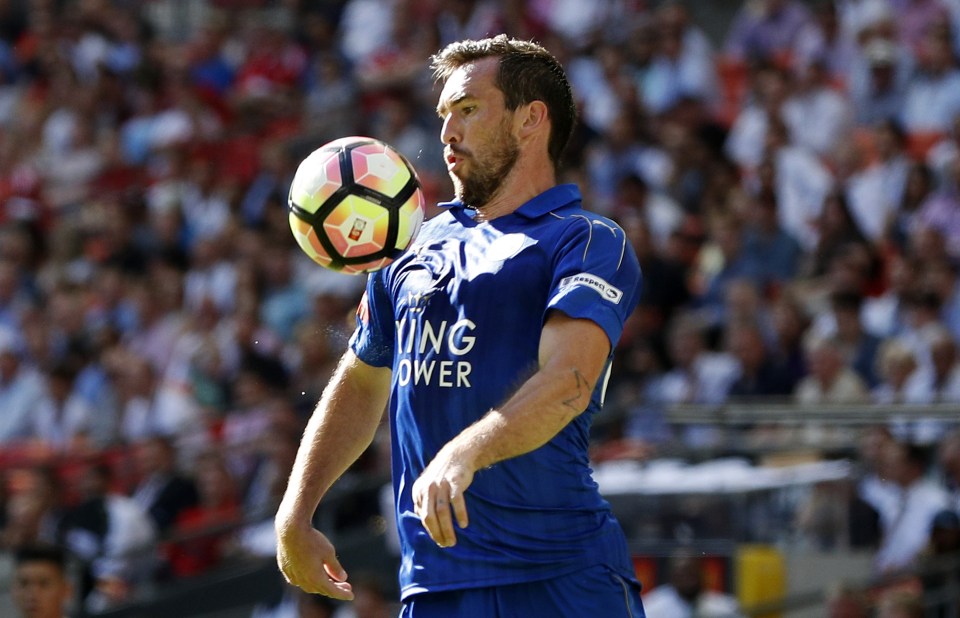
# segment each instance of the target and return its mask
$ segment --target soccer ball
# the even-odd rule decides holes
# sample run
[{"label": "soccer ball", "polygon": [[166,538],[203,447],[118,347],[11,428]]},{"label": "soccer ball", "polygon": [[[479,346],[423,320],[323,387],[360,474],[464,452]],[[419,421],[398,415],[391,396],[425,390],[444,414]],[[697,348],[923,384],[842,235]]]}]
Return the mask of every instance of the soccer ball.
[{"label": "soccer ball", "polygon": [[419,180],[413,166],[391,146],[374,138],[353,136],[334,140],[313,151],[300,164],[292,181],[288,198],[289,224],[298,245],[311,258],[323,267],[350,274],[378,271],[399,257],[415,239],[425,216],[425,201]]}]

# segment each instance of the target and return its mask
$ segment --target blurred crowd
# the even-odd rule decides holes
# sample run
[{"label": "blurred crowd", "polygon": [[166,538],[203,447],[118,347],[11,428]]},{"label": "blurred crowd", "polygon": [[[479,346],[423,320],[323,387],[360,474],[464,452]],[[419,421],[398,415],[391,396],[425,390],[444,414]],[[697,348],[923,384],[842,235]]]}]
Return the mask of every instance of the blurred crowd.
[{"label": "blurred crowd", "polygon": [[[85,599],[95,609],[126,598],[132,585],[202,573],[229,555],[271,552],[269,533],[249,523],[269,517],[279,497],[304,424],[349,336],[363,279],[329,272],[310,262],[291,239],[286,204],[289,183],[300,159],[324,142],[350,134],[374,136],[395,146],[415,164],[431,204],[450,196],[434,109],[438,90],[427,67],[429,55],[451,41],[503,32],[543,42],[566,65],[580,109],[580,122],[567,153],[561,180],[580,184],[587,207],[616,219],[628,233],[644,272],[644,294],[618,349],[607,403],[623,420],[604,440],[624,439],[647,456],[663,444],[703,445],[710,432],[675,432],[662,415],[672,405],[753,402],[902,405],[906,411],[960,400],[960,0],[746,0],[720,33],[682,2],[643,0],[204,0],[4,0],[0,2],[0,465],[0,543],[7,547],[38,540],[62,542],[85,563]],[[893,426],[891,445],[940,450],[948,423],[910,421]],[[892,527],[900,521],[890,479],[884,475],[861,491]],[[386,473],[386,436],[350,472],[360,477]],[[957,509],[956,485],[945,473],[937,484],[937,507]],[[930,460],[921,477],[943,466]]]}]

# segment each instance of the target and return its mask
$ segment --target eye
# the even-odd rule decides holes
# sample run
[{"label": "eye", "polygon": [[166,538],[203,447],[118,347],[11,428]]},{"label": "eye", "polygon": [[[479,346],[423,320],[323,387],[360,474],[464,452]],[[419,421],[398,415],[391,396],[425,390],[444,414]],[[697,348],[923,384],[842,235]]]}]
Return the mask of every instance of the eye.
[{"label": "eye", "polygon": [[461,110],[463,115],[469,115],[473,113],[476,109],[476,105],[466,105],[468,106],[464,106]]}]

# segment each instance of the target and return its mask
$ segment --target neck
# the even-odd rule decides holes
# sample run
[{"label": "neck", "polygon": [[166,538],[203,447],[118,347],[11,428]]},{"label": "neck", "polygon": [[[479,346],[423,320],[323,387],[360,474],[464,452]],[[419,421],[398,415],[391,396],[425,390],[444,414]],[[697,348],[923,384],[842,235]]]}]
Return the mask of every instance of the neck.
[{"label": "neck", "polygon": [[513,212],[526,202],[556,185],[557,181],[553,166],[547,158],[535,159],[521,156],[503,181],[495,194],[484,206],[477,208],[477,220],[490,221]]}]

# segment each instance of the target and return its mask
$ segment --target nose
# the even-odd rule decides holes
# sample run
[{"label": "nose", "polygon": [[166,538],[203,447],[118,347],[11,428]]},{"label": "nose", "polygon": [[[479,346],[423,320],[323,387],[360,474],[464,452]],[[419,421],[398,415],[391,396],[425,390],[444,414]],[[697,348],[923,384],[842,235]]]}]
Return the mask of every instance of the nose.
[{"label": "nose", "polygon": [[444,118],[441,133],[441,140],[443,144],[454,144],[459,142],[461,138],[460,131],[457,123],[455,122],[453,114],[447,114]]}]

